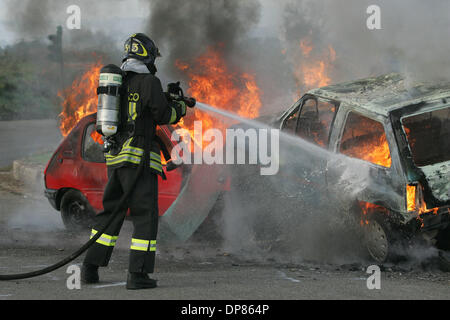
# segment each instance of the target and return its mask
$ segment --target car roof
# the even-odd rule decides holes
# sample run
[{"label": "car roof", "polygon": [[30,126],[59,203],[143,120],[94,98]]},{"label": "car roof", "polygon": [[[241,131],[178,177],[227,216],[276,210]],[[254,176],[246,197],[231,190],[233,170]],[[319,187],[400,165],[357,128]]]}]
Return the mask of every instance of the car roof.
[{"label": "car roof", "polygon": [[365,109],[373,113],[386,116],[392,111],[404,107],[424,102],[429,102],[448,97],[450,97],[450,83],[446,82],[433,83],[421,82],[416,82],[398,73],[392,73],[390,74],[332,85],[311,90],[307,93],[321,97],[348,103],[348,104]]}]

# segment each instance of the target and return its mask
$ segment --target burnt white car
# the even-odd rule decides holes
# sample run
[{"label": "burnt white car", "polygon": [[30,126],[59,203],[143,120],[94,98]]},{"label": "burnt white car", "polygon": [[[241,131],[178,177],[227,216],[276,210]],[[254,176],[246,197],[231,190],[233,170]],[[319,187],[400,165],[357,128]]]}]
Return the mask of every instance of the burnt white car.
[{"label": "burnt white car", "polygon": [[[247,187],[243,186],[246,198],[251,199],[250,192],[256,190],[270,195],[296,202],[294,210],[301,211],[305,203],[305,194],[310,193],[309,201],[326,202],[337,215],[350,216],[358,221],[364,232],[364,243],[372,258],[378,262],[383,262],[398,255],[398,249],[413,240],[421,239],[444,250],[450,250],[450,83],[431,84],[427,83],[411,84],[398,74],[389,74],[315,89],[308,92],[290,108],[277,117],[267,117],[258,119],[288,134],[306,140],[310,145],[301,147],[299,152],[293,154],[293,147],[281,148],[280,157],[280,172],[274,177],[258,177],[264,182],[255,182],[255,171],[242,169],[238,176],[241,185],[252,184]],[[271,201],[267,201],[259,210],[269,206]],[[270,184],[278,186],[276,190],[271,188]],[[284,186],[282,193],[279,186]]]}]

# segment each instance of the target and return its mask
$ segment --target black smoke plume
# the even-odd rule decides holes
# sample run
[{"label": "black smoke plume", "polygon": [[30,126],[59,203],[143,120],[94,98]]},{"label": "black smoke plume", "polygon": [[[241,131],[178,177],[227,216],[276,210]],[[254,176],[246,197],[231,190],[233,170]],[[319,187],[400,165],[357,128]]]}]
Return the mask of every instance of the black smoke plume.
[{"label": "black smoke plume", "polygon": [[219,44],[223,45],[224,54],[228,57],[239,52],[238,42],[247,37],[247,33],[259,20],[261,7],[259,1],[255,0],[240,1],[236,0],[200,0],[194,1],[172,0],[156,0],[150,2],[150,14],[146,31],[162,49],[162,55],[172,64],[167,67],[176,72],[173,62],[180,58],[189,63],[192,59],[197,57],[210,46]]}]

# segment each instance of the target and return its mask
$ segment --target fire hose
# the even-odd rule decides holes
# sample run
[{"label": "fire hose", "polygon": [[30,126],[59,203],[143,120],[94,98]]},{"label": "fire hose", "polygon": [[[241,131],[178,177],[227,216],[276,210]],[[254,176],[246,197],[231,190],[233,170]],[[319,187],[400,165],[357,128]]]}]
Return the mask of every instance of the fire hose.
[{"label": "fire hose", "polygon": [[[140,164],[136,173],[136,177],[133,181],[132,186],[123,194],[119,204],[106,223],[94,236],[81,247],[76,251],[69,256],[62,260],[52,265],[42,269],[31,272],[19,274],[4,275],[0,275],[0,281],[11,280],[15,280],[31,278],[46,274],[58,269],[69,263],[74,260],[82,254],[97,241],[100,237],[117,217],[120,211],[124,209],[122,208],[134,189],[139,178],[143,171],[144,165],[145,160],[140,162]],[[145,156],[147,159],[150,152],[146,152]]]},{"label": "fire hose", "polygon": [[[150,125],[146,123],[145,127],[146,131],[146,136],[144,150],[144,156],[138,167],[135,178],[131,186],[121,197],[119,204],[105,224],[92,238],[76,251],[64,259],[54,264],[39,270],[26,273],[5,275],[0,275],[0,281],[17,280],[31,278],[46,274],[56,270],[71,262],[77,258],[96,242],[116,218],[118,214],[122,211],[125,204],[133,191],[140,176],[142,175],[144,168],[149,168],[150,145],[149,132]],[[183,101],[190,107],[192,108],[196,103],[195,99],[182,96]],[[125,216],[126,212],[122,214]]]}]

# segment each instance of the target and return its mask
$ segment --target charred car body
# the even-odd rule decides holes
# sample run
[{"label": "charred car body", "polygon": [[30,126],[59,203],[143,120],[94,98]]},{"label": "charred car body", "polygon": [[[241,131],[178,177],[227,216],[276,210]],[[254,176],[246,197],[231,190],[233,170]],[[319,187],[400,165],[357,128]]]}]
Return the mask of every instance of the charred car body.
[{"label": "charred car body", "polygon": [[[398,255],[397,249],[412,239],[426,239],[441,248],[449,250],[450,239],[450,84],[422,84],[411,85],[399,73],[329,86],[311,90],[289,109],[275,118],[266,117],[258,120],[309,142],[294,153],[291,146],[280,148],[280,171],[276,177],[269,178],[272,183],[284,187],[283,193],[277,190],[281,197],[298,202],[292,207],[299,211],[305,203],[305,193],[310,193],[309,201],[318,202],[321,197],[331,205],[337,216],[344,214],[356,219],[363,228],[366,246],[372,258],[379,262],[385,261]],[[262,183],[267,192],[270,183]],[[260,185],[253,181],[252,186]]]}]

